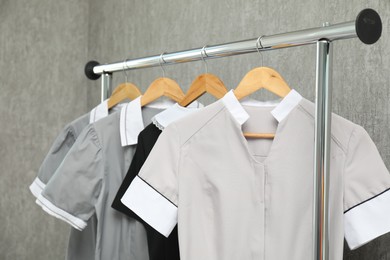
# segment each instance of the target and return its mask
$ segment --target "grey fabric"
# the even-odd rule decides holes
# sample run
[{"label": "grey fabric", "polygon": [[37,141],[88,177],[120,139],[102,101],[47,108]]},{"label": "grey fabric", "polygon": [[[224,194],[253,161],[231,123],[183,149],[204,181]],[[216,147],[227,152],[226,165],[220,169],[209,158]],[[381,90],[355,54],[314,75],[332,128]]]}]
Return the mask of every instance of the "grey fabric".
[{"label": "grey fabric", "polygon": [[[69,151],[82,131],[90,122],[90,117],[92,112],[97,110],[100,105],[90,112],[81,116],[65,126],[61,131],[53,143],[48,153],[45,157],[40,167],[36,178],[30,187],[30,189],[35,197],[38,197]],[[73,260],[93,259],[95,253],[96,237],[96,216],[94,215],[88,221],[88,225],[83,231],[79,231],[71,227],[69,238],[66,259]],[[117,111],[122,106],[117,106],[112,109],[111,112]],[[100,119],[101,115],[97,118],[95,114],[95,119]]]},{"label": "grey fabric", "polygon": [[[313,149],[314,145],[314,105],[303,98],[278,124],[270,114],[272,108],[244,106],[250,117],[247,121],[237,106],[229,107],[219,101],[194,114],[169,125],[160,136],[139,174],[140,183],[148,183],[137,186],[140,197],[133,201],[131,209],[137,213],[150,211],[155,216],[139,215],[145,219],[161,218],[157,207],[165,204],[154,199],[153,203],[147,202],[146,195],[177,205],[180,252],[181,258],[187,260],[210,259],[264,259],[268,260],[283,259],[300,260],[309,258],[312,248]],[[382,234],[390,231],[390,202],[389,198],[390,176],[375,146],[363,128],[333,114],[332,125],[330,183],[330,260],[342,260],[344,233],[350,236],[349,243],[358,240],[357,247]],[[252,132],[276,132],[275,140],[255,139],[245,139],[241,130]],[[362,210],[357,221],[347,215],[354,210]],[[158,231],[160,223],[171,223],[172,219],[157,219],[154,226]],[[356,238],[344,221],[351,220],[351,226],[362,238]],[[374,210],[364,208],[373,201],[377,203]],[[380,231],[370,233],[375,226],[378,219]]]},{"label": "grey fabric", "polygon": [[47,184],[50,179],[65,157],[68,152],[83,129],[89,124],[89,120],[90,114],[88,113],[73,121],[64,127],[59,134],[53,143],[53,144],[41,165],[38,172],[37,177],[42,183]]},{"label": "grey fabric", "polygon": [[[81,132],[89,123],[90,114],[88,113],[73,121],[63,128],[57,137],[41,165],[38,172],[37,177],[33,182],[37,185],[46,185],[67,154],[70,149]],[[83,231],[79,231],[71,227],[69,238],[66,259],[73,260],[78,260],[92,259],[94,255],[95,250],[96,236],[95,232],[96,228],[96,216],[93,216],[88,222],[88,226]],[[35,196],[39,195],[37,192]],[[40,188],[44,189],[44,186]]]},{"label": "grey fabric", "polygon": [[[111,209],[110,205],[129,167],[136,146],[121,147],[119,129],[120,113],[116,112],[86,127],[80,135],[62,163],[48,183],[37,201],[46,211],[67,222],[77,229],[82,230],[87,226],[87,222],[95,213],[97,218],[95,259],[148,259],[147,247],[145,230],[141,224]],[[151,117],[161,110],[150,108],[144,108],[142,113],[144,124],[151,122]]]}]

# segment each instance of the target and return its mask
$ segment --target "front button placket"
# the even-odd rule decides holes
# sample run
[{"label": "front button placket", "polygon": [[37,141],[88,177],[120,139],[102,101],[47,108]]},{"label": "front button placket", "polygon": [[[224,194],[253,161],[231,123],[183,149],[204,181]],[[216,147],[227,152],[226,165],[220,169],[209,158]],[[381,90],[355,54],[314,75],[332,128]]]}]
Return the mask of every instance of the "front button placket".
[{"label": "front button placket", "polygon": [[268,177],[269,173],[269,169],[266,163],[264,166],[264,187],[263,191],[264,197],[264,216],[263,214],[264,222],[263,230],[264,238],[264,250],[263,259],[266,260],[266,245],[265,247],[267,236],[267,225],[268,209],[270,205],[269,203],[270,201],[270,187],[268,182],[269,178]]},{"label": "front button placket", "polygon": [[264,259],[265,251],[265,187],[266,173],[264,165],[260,163],[256,163],[254,166],[255,170],[256,182],[257,206],[258,208],[257,213],[257,217],[256,215],[258,226],[256,232],[258,239],[259,244],[257,245],[259,248],[259,257],[261,257],[257,259]]}]

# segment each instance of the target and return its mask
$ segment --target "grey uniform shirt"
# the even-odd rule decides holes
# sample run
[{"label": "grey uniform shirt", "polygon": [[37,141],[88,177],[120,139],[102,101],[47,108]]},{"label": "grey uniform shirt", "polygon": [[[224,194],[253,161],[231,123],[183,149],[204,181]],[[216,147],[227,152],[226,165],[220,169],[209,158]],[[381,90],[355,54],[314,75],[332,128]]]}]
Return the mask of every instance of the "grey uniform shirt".
[{"label": "grey uniform shirt", "polygon": [[[40,195],[42,191],[61,163],[81,132],[87,125],[107,116],[108,112],[107,101],[104,101],[88,113],[78,118],[65,126],[55,140],[52,145],[48,153],[44,159],[33,182],[30,186],[30,190],[36,198]],[[79,260],[91,259],[94,257],[96,238],[96,216],[94,215],[88,222],[88,226],[82,231],[71,228],[67,250],[66,259],[73,260],[81,259]],[[112,112],[120,108],[120,107],[113,107]]]},{"label": "grey uniform shirt", "polygon": [[[275,260],[283,259],[298,260],[306,259],[311,255],[312,245],[314,118],[314,105],[292,90],[277,106],[242,106],[231,91],[224,98],[192,115],[171,124],[163,131],[137,177],[133,181],[121,201],[163,235],[167,236],[178,222],[180,253],[181,259],[192,260],[238,259]],[[390,232],[390,176],[374,144],[363,128],[333,114],[331,134],[330,191],[330,260],[342,260],[344,236],[350,248],[354,249],[385,233]],[[246,139],[242,132],[275,132],[275,139]]]},{"label": "grey uniform shirt", "polygon": [[[88,220],[95,214],[97,219],[96,236],[96,245],[94,259],[148,259],[145,230],[141,224],[111,209],[110,204],[129,167],[133,155],[138,134],[144,127],[144,123],[151,123],[151,117],[162,110],[146,107],[141,110],[139,97],[123,107],[121,112],[114,113],[86,127],[79,136],[55,174],[50,180],[36,202],[47,212],[65,221],[78,230],[82,230],[86,228]],[[127,140],[121,140],[123,135]],[[125,142],[126,146],[122,146]]]}]

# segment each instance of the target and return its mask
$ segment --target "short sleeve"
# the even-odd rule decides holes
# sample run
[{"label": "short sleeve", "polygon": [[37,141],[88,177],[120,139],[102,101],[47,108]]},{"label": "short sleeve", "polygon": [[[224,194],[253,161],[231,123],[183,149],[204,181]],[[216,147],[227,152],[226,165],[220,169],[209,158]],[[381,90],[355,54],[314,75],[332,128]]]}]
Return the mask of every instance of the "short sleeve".
[{"label": "short sleeve", "polygon": [[347,152],[344,176],[344,217],[345,237],[351,250],[361,246],[378,237],[390,231],[390,175],[375,145],[365,130],[361,127],[357,126],[351,135]]},{"label": "short sleeve", "polygon": [[160,233],[167,238],[177,223],[178,187],[178,168],[180,157],[180,140],[178,131],[176,129],[175,124],[171,124],[163,131],[138,174],[134,179],[125,193],[121,200],[122,203]]},{"label": "short sleeve", "polygon": [[101,194],[104,172],[104,166],[102,160],[102,151],[95,131],[93,125],[90,125],[82,132],[54,175],[50,180],[36,202],[48,213],[68,223],[78,230],[82,230],[86,227],[88,219],[92,216],[95,211],[95,206]]},{"label": "short sleeve", "polygon": [[76,139],[73,128],[69,124],[65,127],[64,127],[53,143],[48,153],[44,159],[39,169],[37,176],[33,182],[30,186],[30,190],[35,197],[38,197],[46,185],[69,151],[73,145]]}]

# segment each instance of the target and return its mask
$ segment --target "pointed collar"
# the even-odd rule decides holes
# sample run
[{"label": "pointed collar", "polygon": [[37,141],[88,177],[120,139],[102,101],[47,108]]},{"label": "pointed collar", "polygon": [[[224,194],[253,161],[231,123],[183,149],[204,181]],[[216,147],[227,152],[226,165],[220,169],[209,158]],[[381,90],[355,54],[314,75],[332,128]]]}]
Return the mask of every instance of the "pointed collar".
[{"label": "pointed collar", "polygon": [[242,105],[261,106],[277,106],[270,112],[278,122],[281,122],[298,104],[302,99],[302,97],[296,90],[291,90],[281,101],[277,103],[273,102],[262,102],[250,100],[246,100],[241,104],[238,100],[234,94],[231,89],[222,99],[222,101],[228,110],[240,125],[243,125],[249,118],[249,114],[245,110]]},{"label": "pointed collar", "polygon": [[177,103],[160,113],[156,115],[152,118],[152,121],[155,126],[161,130],[163,130],[171,123],[192,113],[197,111],[199,107],[200,108],[205,106],[197,101],[195,101],[186,107],[182,107]]},{"label": "pointed collar", "polygon": [[297,106],[302,99],[302,97],[297,91],[293,90],[291,90],[287,95],[287,96],[283,98],[279,104],[271,111],[271,113],[279,123],[285,118],[286,118],[289,113]]},{"label": "pointed collar", "polygon": [[120,103],[115,106],[109,110],[108,107],[108,99],[104,101],[91,110],[90,114],[89,123],[93,123],[107,116],[112,112],[118,111],[127,103]]},{"label": "pointed collar", "polygon": [[144,129],[144,125],[143,121],[141,103],[141,96],[140,96],[128,103],[123,106],[120,113],[120,132],[121,142],[122,146],[132,145],[137,144],[138,134]]},{"label": "pointed collar", "polygon": [[89,123],[93,123],[107,116],[108,114],[108,100],[105,100],[97,106],[91,110],[90,115]]}]

